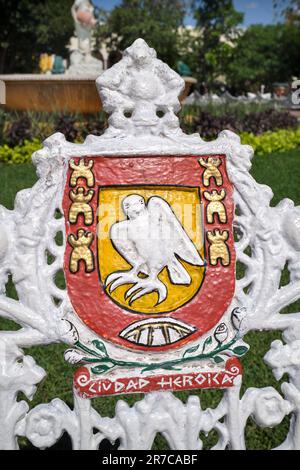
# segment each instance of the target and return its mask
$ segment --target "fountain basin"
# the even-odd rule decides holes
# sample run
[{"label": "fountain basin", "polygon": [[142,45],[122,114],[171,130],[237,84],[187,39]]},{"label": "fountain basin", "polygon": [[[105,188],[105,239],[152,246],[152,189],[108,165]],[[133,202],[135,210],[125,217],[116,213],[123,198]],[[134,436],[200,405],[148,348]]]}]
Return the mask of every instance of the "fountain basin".
[{"label": "fountain basin", "polygon": [[[23,74],[21,75],[0,75],[0,79],[5,83],[6,89],[6,109],[10,110],[27,111],[60,112],[94,113],[102,110],[102,105],[95,84],[96,76],[46,75]],[[185,88],[180,98],[182,101],[188,96],[191,86],[198,81],[191,77],[184,77],[185,83]]]}]

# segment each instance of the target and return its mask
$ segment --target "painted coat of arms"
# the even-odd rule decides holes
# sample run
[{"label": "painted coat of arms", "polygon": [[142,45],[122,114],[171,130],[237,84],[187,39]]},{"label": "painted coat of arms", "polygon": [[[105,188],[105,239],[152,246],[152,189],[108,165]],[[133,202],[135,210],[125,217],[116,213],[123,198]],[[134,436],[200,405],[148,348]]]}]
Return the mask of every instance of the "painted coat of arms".
[{"label": "painted coat of arms", "polygon": [[102,157],[71,160],[65,192],[64,205],[68,243],[65,259],[65,269],[71,302],[76,312],[83,321],[100,336],[121,346],[138,350],[167,350],[181,346],[197,339],[217,324],[232,301],[235,284],[235,256],[233,244],[233,190],[227,176],[225,155],[216,155],[202,158],[192,156],[180,157]]},{"label": "painted coat of arms", "polygon": [[[272,206],[273,192],[268,186],[256,183],[250,173],[253,148],[243,144],[236,134],[224,129],[213,142],[205,142],[198,134],[186,135],[180,128],[178,116],[184,80],[161,62],[143,40],[139,39],[125,51],[121,61],[101,75],[96,82],[105,111],[109,114],[107,130],[100,136],[90,136],[81,144],[68,142],[63,134],[57,133],[45,140],[42,148],[32,155],[39,179],[33,187],[17,192],[13,211],[0,205],[0,317],[5,319],[0,336],[0,449],[17,449],[19,439],[28,439],[36,449],[50,448],[67,433],[74,449],[99,450],[105,438],[120,449],[151,449],[156,435],[160,433],[172,449],[200,450],[205,446],[201,435],[213,432],[214,450],[246,448],[245,430],[250,417],[259,428],[278,426],[291,416],[290,428],[286,440],[276,443],[278,450],[298,449],[300,428],[299,369],[300,320],[297,303],[300,296],[300,209],[288,198]],[[29,403],[47,373],[22,349],[49,344],[65,344],[65,360],[75,367],[73,382],[74,407],[57,398],[29,409]],[[273,341],[264,359],[280,385],[281,393],[272,387],[250,387],[242,394],[242,371],[240,359],[250,348],[243,340],[246,334],[256,330],[281,332],[283,341]],[[131,393],[148,393],[134,404],[118,400],[114,418],[106,417],[92,406],[90,398]],[[191,394],[185,402],[168,392],[201,389],[217,388],[225,390],[214,409],[204,407],[199,394]],[[258,367],[263,357],[254,353],[252,360]]]},{"label": "painted coat of arms", "polygon": [[[80,319],[99,339],[94,340],[98,353],[78,342],[79,346],[87,355],[82,362],[91,363],[89,372],[96,375],[109,372],[116,367],[138,367],[143,371],[173,371],[193,360],[212,358],[216,365],[244,352],[244,346],[235,348],[236,354],[229,349],[238,339],[221,320],[232,303],[235,291],[235,260],[233,225],[234,210],[233,187],[228,176],[226,155],[220,153],[204,155],[160,152],[150,153],[127,152],[75,156],[69,160],[63,199],[63,208],[66,224],[66,246],[64,268],[69,297],[74,311]],[[163,90],[172,84],[177,97],[183,81],[170,69],[152,56],[152,50],[142,42],[137,41],[125,54],[124,60],[97,80],[104,104],[113,97],[118,104],[117,111],[112,113],[112,126],[107,132],[117,141],[122,135],[123,128],[130,126],[136,131],[159,132],[162,124],[167,125],[171,110],[165,106],[165,113],[158,114],[156,104],[152,113],[149,104],[159,93],[162,100],[170,99]],[[112,72],[121,72],[127,70],[121,92],[112,79]],[[116,346],[122,353],[122,360],[113,358],[108,354],[106,344]],[[134,86],[134,108],[130,111],[126,110]],[[231,321],[233,330],[234,317],[241,313],[234,312]],[[130,353],[131,361],[126,360],[126,351]],[[157,72],[162,65],[164,74]],[[127,62],[132,66],[129,74]],[[124,99],[124,88],[128,93]],[[160,388],[152,385],[149,389]]]}]

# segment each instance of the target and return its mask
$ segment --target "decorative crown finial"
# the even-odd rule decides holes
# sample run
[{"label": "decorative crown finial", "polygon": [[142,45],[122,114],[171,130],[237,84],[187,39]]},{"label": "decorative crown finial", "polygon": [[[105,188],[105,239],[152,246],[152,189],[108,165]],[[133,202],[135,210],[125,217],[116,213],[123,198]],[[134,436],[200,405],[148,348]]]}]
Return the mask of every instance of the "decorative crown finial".
[{"label": "decorative crown finial", "polygon": [[152,135],[154,136],[169,135],[179,131],[179,121],[176,114],[180,109],[179,96],[184,87],[184,80],[167,65],[157,58],[156,51],[148,46],[144,39],[137,39],[124,53],[121,61],[105,72],[97,79],[96,83],[103,104],[104,110],[110,114],[109,122],[110,126],[106,132],[110,137],[124,134],[124,136]]}]

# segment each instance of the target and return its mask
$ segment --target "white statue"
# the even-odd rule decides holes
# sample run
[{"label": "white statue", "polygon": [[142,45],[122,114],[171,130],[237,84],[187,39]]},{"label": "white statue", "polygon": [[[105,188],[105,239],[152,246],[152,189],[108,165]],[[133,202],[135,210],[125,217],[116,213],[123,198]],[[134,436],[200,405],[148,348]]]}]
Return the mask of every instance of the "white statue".
[{"label": "white statue", "polygon": [[75,25],[75,30],[78,41],[78,49],[72,52],[70,58],[70,66],[67,73],[76,75],[79,74],[93,74],[96,76],[100,74],[103,70],[103,65],[101,61],[92,56],[92,34],[97,22],[94,13],[94,8],[90,0],[75,0],[71,10]]},{"label": "white statue", "polygon": [[[128,219],[114,224],[111,230],[111,239],[116,249],[126,260],[132,266],[132,270],[115,272],[107,277],[106,284],[111,292],[120,286],[127,284],[135,284],[125,294],[126,299],[133,295],[130,300],[130,304],[139,298],[152,292],[157,291],[159,295],[158,305],[167,298],[168,292],[166,287],[158,278],[159,273],[166,267],[172,284],[190,285],[192,281],[190,275],[182,264],[181,260],[196,266],[204,266],[204,262],[197,250],[169,205],[165,200],[158,196],[151,197],[146,205],[144,198],[139,195],[130,195],[125,198],[122,203],[123,210]],[[146,278],[138,277],[141,272]]]},{"label": "white statue", "polygon": [[92,34],[93,30],[97,23],[97,21],[94,15],[94,8],[90,0],[75,0],[71,10],[75,25],[76,34],[78,39],[79,46],[79,50],[86,53],[87,52],[91,53],[92,45],[91,47]]}]

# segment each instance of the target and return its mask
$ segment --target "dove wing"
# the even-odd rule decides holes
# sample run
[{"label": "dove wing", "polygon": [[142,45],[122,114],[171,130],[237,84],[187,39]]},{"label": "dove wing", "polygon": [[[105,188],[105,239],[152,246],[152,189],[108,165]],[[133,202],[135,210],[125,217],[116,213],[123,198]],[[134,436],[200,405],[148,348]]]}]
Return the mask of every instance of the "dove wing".
[{"label": "dove wing", "polygon": [[161,238],[166,242],[166,249],[170,250],[170,247],[173,251],[173,254],[178,256],[181,259],[193,265],[200,266],[204,266],[204,262],[197,250],[194,244],[190,239],[168,203],[160,197],[154,196],[149,199],[148,204],[148,209],[151,219],[151,225],[159,229]]}]

